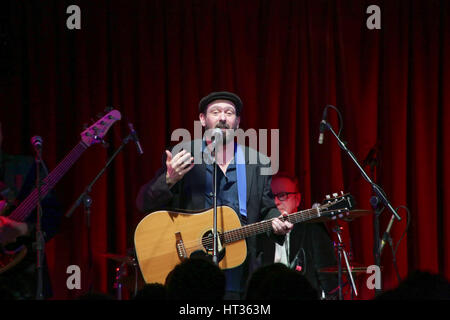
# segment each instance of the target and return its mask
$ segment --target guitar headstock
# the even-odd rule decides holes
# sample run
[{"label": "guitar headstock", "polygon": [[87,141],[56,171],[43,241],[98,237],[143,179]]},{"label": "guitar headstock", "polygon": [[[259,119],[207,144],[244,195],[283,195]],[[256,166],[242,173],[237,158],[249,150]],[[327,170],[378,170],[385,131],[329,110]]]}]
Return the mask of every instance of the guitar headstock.
[{"label": "guitar headstock", "polygon": [[102,117],[92,125],[81,133],[81,138],[85,145],[89,147],[90,146],[97,143],[102,142],[102,140],[110,128],[116,121],[121,119],[121,113],[116,110],[112,110]]},{"label": "guitar headstock", "polygon": [[353,196],[349,194],[344,194],[341,190],[341,196],[335,193],[331,196],[327,195],[323,203],[320,207],[321,211],[321,216],[326,216],[330,218],[338,217],[342,217],[348,215],[350,210],[353,210],[355,206],[355,201]]}]

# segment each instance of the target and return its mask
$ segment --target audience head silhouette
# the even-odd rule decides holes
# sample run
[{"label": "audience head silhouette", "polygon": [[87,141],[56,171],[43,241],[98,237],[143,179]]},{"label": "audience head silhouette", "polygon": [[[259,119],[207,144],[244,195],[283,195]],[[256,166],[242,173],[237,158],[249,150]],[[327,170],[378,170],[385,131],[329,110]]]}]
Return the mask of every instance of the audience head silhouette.
[{"label": "audience head silhouette", "polygon": [[139,290],[134,298],[134,300],[165,300],[166,298],[166,290],[165,286],[159,283],[148,283],[150,284],[146,284]]},{"label": "audience head silhouette", "polygon": [[250,278],[248,284],[246,298],[248,300],[318,300],[318,293],[309,282],[306,277],[297,271],[290,269],[282,263],[275,263],[260,268],[255,271]]},{"label": "audience head silhouette", "polygon": [[176,266],[169,274],[166,279],[166,284],[167,296],[169,300],[219,300],[223,299],[225,292],[225,276],[222,270],[216,265],[206,258],[196,257],[194,258],[188,258]]},{"label": "audience head silhouette", "polygon": [[408,275],[408,277],[401,282],[397,288],[385,292],[376,297],[376,300],[450,300],[450,282],[441,275],[431,273],[427,271],[423,271],[417,270]]}]

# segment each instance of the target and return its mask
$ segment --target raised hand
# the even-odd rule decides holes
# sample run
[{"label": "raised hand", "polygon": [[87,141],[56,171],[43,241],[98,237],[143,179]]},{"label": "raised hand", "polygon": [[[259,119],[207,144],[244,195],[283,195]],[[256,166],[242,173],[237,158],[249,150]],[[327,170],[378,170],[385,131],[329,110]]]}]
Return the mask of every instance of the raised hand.
[{"label": "raised hand", "polygon": [[170,151],[166,150],[167,159],[166,160],[166,165],[167,169],[166,176],[166,181],[169,186],[170,187],[182,179],[185,174],[192,169],[194,165],[193,161],[194,159],[190,153],[185,150],[183,150],[174,156],[172,154]]}]

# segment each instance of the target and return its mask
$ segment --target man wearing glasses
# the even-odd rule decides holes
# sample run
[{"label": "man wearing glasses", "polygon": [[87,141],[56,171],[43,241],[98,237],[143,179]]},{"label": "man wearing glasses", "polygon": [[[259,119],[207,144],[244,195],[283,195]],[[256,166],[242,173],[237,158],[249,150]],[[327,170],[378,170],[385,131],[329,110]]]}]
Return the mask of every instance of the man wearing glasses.
[{"label": "man wearing glasses", "polygon": [[[315,289],[328,297],[329,293],[337,287],[337,277],[332,274],[320,273],[319,269],[331,266],[336,266],[336,258],[334,252],[333,244],[323,223],[301,223],[295,225],[293,229],[286,235],[285,242],[281,245],[261,238],[259,256],[263,265],[275,263],[282,263],[304,274],[311,284]],[[279,173],[272,178],[271,188],[275,198],[275,203],[280,212],[285,212],[290,214],[300,211],[301,195],[299,191],[297,178],[285,173]]]}]

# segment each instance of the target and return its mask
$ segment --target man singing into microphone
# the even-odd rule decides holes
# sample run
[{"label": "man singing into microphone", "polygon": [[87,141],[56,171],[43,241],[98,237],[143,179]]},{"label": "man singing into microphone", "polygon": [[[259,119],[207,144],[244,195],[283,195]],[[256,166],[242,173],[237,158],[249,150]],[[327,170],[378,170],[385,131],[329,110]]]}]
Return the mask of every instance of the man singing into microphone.
[{"label": "man singing into microphone", "polygon": [[[270,187],[271,176],[261,174],[261,169],[270,166],[261,164],[269,162],[260,159],[268,160],[265,156],[250,148],[235,143],[233,133],[239,126],[243,105],[241,99],[235,94],[228,92],[214,92],[201,99],[199,106],[199,118],[202,125],[205,129],[221,129],[223,134],[222,144],[220,148],[215,147],[214,154],[218,164],[217,177],[217,204],[230,206],[238,215],[242,225],[273,218],[271,238],[281,244],[284,240],[284,235],[292,229],[293,225],[287,221],[278,218],[281,214],[276,207]],[[206,138],[201,141],[191,141],[171,150],[183,150],[175,154],[166,149],[163,159],[163,166],[156,174],[153,180],[141,187],[137,200],[137,207],[145,213],[159,209],[182,209],[199,210],[210,209],[213,205],[212,187],[213,165],[204,161],[197,163],[194,159],[203,159],[202,153],[209,153],[216,142],[211,139]],[[257,267],[256,260],[256,238],[251,236],[247,240],[247,260],[241,265],[232,269],[225,270],[226,282],[225,299],[243,299],[247,276]],[[245,157],[245,165],[241,166],[235,161],[241,151]],[[258,163],[249,163],[248,159],[256,159],[250,156],[257,154]]]}]

